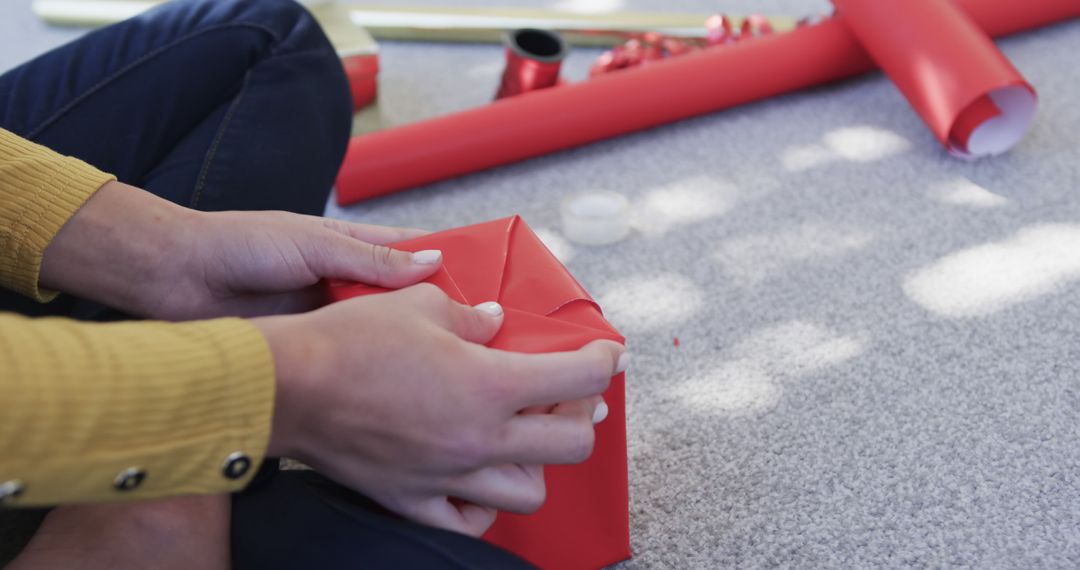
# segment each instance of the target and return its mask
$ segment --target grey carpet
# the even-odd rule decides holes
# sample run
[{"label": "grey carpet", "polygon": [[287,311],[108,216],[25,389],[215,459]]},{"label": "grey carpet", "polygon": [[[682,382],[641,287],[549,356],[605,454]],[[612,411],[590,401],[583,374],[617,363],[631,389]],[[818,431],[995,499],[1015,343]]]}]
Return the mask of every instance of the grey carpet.
[{"label": "grey carpet", "polygon": [[[887,78],[873,75],[454,180],[344,209],[330,206],[329,215],[355,220],[441,229],[519,213],[539,231],[627,336],[635,358],[628,380],[632,540],[637,557],[622,568],[841,568],[886,567],[1080,568],[1080,253],[1080,21],[1002,41],[1004,51],[1040,92],[1040,107],[1034,130],[1007,156],[970,163],[949,159]],[[502,58],[499,47],[384,43],[380,104],[386,124],[399,124],[485,103],[494,90]],[[639,221],[631,238],[607,247],[575,247],[559,235],[557,204],[568,193],[600,188],[620,191],[632,200]],[[35,24],[23,0],[0,4],[0,69],[75,35]],[[773,1],[626,0],[627,8],[806,14],[828,10],[825,2]],[[597,51],[580,49],[571,56],[568,75],[579,80]]]}]

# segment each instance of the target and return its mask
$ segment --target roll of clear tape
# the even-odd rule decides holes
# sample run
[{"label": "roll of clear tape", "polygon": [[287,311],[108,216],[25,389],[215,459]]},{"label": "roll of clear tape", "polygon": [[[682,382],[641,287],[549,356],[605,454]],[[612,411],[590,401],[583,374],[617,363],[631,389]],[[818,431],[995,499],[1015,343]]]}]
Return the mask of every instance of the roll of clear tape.
[{"label": "roll of clear tape", "polygon": [[585,245],[604,245],[618,242],[626,237],[630,230],[630,210],[628,200],[620,194],[609,191],[590,191],[569,196],[562,201],[560,211],[564,235],[571,241]]}]

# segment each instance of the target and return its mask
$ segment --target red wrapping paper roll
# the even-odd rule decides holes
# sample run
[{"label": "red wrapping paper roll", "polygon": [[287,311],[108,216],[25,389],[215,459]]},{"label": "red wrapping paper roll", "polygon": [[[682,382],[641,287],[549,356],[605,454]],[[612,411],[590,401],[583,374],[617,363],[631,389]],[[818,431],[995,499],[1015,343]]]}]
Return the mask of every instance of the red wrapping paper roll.
[{"label": "red wrapping paper roll", "polygon": [[[769,35],[717,49],[708,49],[572,84],[503,100],[496,104],[353,138],[337,182],[337,201],[343,205],[360,200],[715,111],[772,96],[848,77],[874,68],[874,62],[839,17],[786,33]],[[1080,0],[956,0],[956,4],[988,35],[998,36],[1080,16]]]},{"label": "red wrapping paper roll", "polygon": [[690,54],[644,66],[602,75],[588,81],[509,98],[492,105],[353,138],[337,180],[337,200],[342,205],[383,194],[671,122],[869,70],[874,65],[837,20],[814,26]]},{"label": "red wrapping paper roll", "polygon": [[937,137],[952,153],[966,157],[976,157],[1002,153],[1015,145],[1029,128],[1034,115],[1036,101],[1034,90],[984,33],[953,2],[937,0],[833,0],[839,16],[879,66],[894,82]]}]

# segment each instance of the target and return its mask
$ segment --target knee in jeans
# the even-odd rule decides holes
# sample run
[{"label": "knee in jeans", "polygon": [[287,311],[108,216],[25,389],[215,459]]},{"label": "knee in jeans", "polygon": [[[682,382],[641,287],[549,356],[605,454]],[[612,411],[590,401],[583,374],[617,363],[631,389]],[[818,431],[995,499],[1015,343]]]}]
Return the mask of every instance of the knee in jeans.
[{"label": "knee in jeans", "polygon": [[263,25],[280,32],[280,40],[290,40],[299,46],[303,45],[309,47],[313,44],[325,44],[329,47],[321,28],[305,7],[295,0],[228,0],[249,7],[257,17],[261,18]]},{"label": "knee in jeans", "polygon": [[282,26],[294,25],[299,22],[311,19],[310,13],[296,0],[227,0],[227,1],[242,5],[251,9],[265,18],[267,22]]},{"label": "knee in jeans", "polygon": [[321,45],[329,46],[319,25],[305,8],[295,0],[188,0],[189,7],[193,5],[197,10],[206,10],[213,14],[212,21],[254,24],[272,31],[279,42],[288,42],[305,49]]}]

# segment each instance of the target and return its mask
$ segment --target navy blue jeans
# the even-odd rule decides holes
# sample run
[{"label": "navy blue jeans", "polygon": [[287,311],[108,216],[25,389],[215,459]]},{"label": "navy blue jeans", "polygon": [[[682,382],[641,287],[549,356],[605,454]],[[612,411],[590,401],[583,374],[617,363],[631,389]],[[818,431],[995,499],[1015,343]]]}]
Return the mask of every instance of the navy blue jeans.
[{"label": "navy blue jeans", "polygon": [[[90,33],[76,41],[45,54],[0,76],[0,127],[116,175],[120,181],[140,187],[179,204],[202,210],[282,210],[321,215],[348,142],[351,125],[351,101],[343,68],[318,24],[301,6],[286,0],[181,2],[170,3],[125,22]],[[0,292],[0,308],[32,315],[62,315],[99,320],[111,316],[100,306],[69,297],[41,306],[8,292]]]},{"label": "navy blue jeans", "polygon": [[[321,29],[306,10],[290,0],[177,0],[120,24],[95,31],[0,76],[0,126],[33,141],[85,161],[129,183],[185,206],[205,210],[280,210],[321,215],[347,145],[351,124],[351,99],[341,63]],[[278,472],[272,461],[248,490],[233,497],[232,546],[235,568],[512,568],[527,565],[510,555],[476,539],[408,522],[384,511],[365,498],[311,472]],[[0,310],[32,315],[61,315],[84,319],[116,318],[105,307],[67,296],[42,306],[0,289]],[[0,567],[17,552],[37,527],[45,511],[0,511]]]}]

